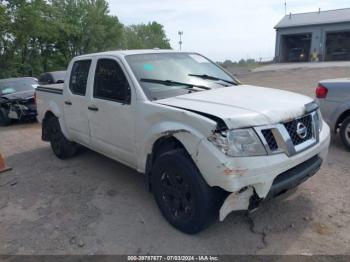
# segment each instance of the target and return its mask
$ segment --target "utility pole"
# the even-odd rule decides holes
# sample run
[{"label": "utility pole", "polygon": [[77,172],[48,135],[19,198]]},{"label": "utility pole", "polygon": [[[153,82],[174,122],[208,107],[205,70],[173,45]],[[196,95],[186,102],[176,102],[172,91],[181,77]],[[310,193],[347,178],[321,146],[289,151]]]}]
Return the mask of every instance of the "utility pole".
[{"label": "utility pole", "polygon": [[284,4],[285,10],[285,15],[287,15],[287,4],[286,0]]},{"label": "utility pole", "polygon": [[178,31],[180,41],[179,39],[179,46],[181,52],[182,49],[182,43],[183,45],[182,39],[183,31]]}]

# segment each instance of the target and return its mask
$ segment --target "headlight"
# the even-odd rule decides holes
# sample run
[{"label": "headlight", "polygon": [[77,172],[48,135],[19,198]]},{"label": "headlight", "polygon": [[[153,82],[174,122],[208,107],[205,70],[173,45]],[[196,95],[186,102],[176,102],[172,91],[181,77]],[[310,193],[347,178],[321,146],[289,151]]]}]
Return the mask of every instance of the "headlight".
[{"label": "headlight", "polygon": [[210,141],[216,146],[224,153],[229,156],[236,157],[256,156],[267,155],[266,151],[260,140],[256,134],[253,129],[238,129],[236,130],[231,130],[218,133],[215,133],[209,137],[209,141]]}]

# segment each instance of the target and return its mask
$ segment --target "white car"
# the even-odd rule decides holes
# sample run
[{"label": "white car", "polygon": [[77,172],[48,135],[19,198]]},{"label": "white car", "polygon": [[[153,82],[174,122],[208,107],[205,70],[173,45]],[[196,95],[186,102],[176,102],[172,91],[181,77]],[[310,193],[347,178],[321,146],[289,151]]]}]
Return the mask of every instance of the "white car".
[{"label": "white car", "polygon": [[230,212],[237,210],[251,210],[257,208],[262,201],[279,195],[298,185],[317,172],[326,156],[330,140],[330,129],[323,121],[317,105],[311,98],[289,92],[255,86],[243,85],[226,71],[200,54],[160,50],[128,50],[85,55],[74,58],[69,65],[64,84],[37,87],[37,99],[39,119],[42,124],[42,139],[50,142],[53,152],[62,159],[74,156],[82,145],[123,163],[146,175],[158,206],[169,223],[183,232],[193,234],[205,229],[219,214],[221,222]]}]

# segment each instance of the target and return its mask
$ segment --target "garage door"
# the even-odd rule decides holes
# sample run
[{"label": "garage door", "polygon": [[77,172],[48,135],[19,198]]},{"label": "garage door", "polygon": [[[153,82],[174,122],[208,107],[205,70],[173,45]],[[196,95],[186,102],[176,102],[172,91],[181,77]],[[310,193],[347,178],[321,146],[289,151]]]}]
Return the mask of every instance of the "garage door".
[{"label": "garage door", "polygon": [[307,33],[305,34],[286,35],[282,37],[282,45],[281,62],[304,62],[309,61],[310,55],[311,43],[312,35],[311,33]]},{"label": "garage door", "polygon": [[328,61],[339,61],[350,60],[350,31],[345,31],[347,32],[337,32],[327,33],[326,40],[326,53],[325,60]]}]

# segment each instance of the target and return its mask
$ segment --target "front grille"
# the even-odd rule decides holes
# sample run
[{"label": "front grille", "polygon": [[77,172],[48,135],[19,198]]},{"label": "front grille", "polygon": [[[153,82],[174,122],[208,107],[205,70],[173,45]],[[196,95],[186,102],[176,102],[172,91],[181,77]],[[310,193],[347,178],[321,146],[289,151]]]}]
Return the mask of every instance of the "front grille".
[{"label": "front grille", "polygon": [[271,151],[274,151],[278,149],[278,146],[275,138],[271,130],[272,129],[266,129],[261,131]]},{"label": "front grille", "polygon": [[[302,144],[304,142],[305,142],[313,137],[313,130],[312,121],[312,117],[311,115],[307,115],[307,116],[288,122],[284,124],[284,125],[288,132],[292,141],[295,146]],[[307,131],[306,137],[305,138],[301,138],[297,133],[297,129],[298,123],[302,123],[306,127]]]},{"label": "front grille", "polygon": [[[289,135],[289,137],[283,138],[288,140],[290,136],[290,138],[294,146],[297,146],[313,138],[314,137],[313,128],[313,118],[311,114],[306,116],[305,116],[285,123],[280,125],[283,125],[287,131]],[[260,131],[262,135],[265,140],[268,147],[271,151],[271,152],[276,151],[280,149],[273,132],[271,131],[274,130],[270,128],[268,129],[260,129]],[[303,137],[298,135],[297,128],[298,130],[298,124],[300,128],[300,124],[301,124],[305,127],[304,132],[306,129],[306,133],[304,139]],[[275,130],[279,130],[277,126]],[[281,131],[276,131],[279,132]]]},{"label": "front grille", "polygon": [[275,124],[267,126],[259,126],[254,128],[265,147],[268,154],[273,154],[285,152],[287,156],[293,156],[304,150],[305,150],[313,146],[319,142],[319,135],[317,127],[317,113],[316,111],[309,114],[299,118],[293,120],[288,122]]}]

